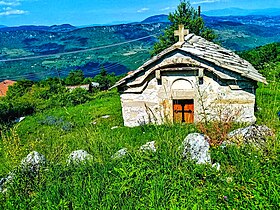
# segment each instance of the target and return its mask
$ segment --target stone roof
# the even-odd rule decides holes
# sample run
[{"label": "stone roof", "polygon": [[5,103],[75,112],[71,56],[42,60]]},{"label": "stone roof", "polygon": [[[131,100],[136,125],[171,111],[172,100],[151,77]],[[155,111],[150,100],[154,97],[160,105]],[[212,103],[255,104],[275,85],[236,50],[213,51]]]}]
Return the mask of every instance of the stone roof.
[{"label": "stone roof", "polygon": [[8,92],[8,87],[13,85],[17,82],[10,80],[6,80],[0,83],[0,97],[2,96],[6,96],[7,90]]},{"label": "stone roof", "polygon": [[[160,53],[149,60],[132,73],[128,75],[124,78],[117,82],[112,88],[128,83],[133,77],[137,77],[142,72],[146,71],[148,66],[157,61],[163,57],[167,54],[173,51],[178,50],[185,52],[196,60],[189,59],[195,66],[206,67],[207,65],[203,64],[203,62],[196,62],[199,61],[204,61],[218,67],[229,70],[233,72],[237,73],[246,78],[251,79],[258,82],[267,83],[265,78],[247,61],[241,58],[233,52],[224,48],[205,39],[199,36],[192,34],[190,34],[185,37],[185,42],[179,42],[166,49]],[[212,72],[217,74],[219,76],[223,75],[226,80],[226,75],[220,72],[213,68],[210,68]]]}]

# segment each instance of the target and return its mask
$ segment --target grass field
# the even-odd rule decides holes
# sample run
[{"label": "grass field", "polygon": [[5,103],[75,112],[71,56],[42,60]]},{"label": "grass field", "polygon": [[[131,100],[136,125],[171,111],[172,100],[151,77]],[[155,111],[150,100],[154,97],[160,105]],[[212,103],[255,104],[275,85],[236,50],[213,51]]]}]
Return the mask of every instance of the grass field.
[{"label": "grass field", "polygon": [[[113,91],[100,93],[91,102],[73,107],[55,109],[31,116],[15,126],[8,132],[2,133],[0,151],[0,177],[4,177],[9,171],[13,170],[28,153],[35,150],[45,155],[48,161],[46,169],[43,169],[38,177],[34,179],[18,174],[14,183],[5,194],[0,194],[0,209],[280,209],[280,157],[280,133],[279,120],[276,113],[280,106],[279,81],[265,86],[261,85],[257,93],[260,110],[257,114],[259,124],[266,124],[276,131],[276,137],[268,140],[269,144],[264,150],[257,150],[249,146],[230,146],[224,149],[217,147],[211,149],[212,161],[221,163],[221,170],[217,171],[209,165],[197,165],[190,161],[182,159],[179,147],[188,133],[197,131],[194,125],[165,125],[159,126],[149,125],[133,128],[123,127],[119,94]],[[72,151],[82,149],[92,154],[94,158],[93,162],[76,167],[69,167],[66,163],[67,157]],[[157,153],[144,153],[139,151],[139,147],[149,141],[156,141]],[[111,156],[117,151],[124,147],[128,148],[128,155],[120,160],[112,160]],[[109,119],[102,119],[103,115],[110,115]],[[115,126],[120,126],[116,129],[110,129]]]}]

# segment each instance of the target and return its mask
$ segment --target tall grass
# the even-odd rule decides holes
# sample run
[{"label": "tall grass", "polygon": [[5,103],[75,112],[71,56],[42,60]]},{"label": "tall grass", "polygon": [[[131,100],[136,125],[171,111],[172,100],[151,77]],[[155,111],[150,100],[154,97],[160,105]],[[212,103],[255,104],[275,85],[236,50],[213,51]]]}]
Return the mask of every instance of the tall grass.
[{"label": "tall grass", "polygon": [[[14,182],[5,194],[0,194],[0,209],[252,209],[276,209],[280,208],[279,141],[279,122],[274,112],[278,106],[277,86],[261,86],[258,92],[258,103],[261,109],[258,115],[258,123],[267,123],[277,131],[276,140],[270,139],[267,148],[263,150],[257,150],[249,146],[243,146],[239,148],[232,146],[223,149],[219,147],[211,149],[212,161],[221,163],[221,170],[217,171],[209,165],[197,165],[191,161],[182,159],[181,152],[179,148],[186,135],[197,130],[194,125],[164,125],[160,126],[148,125],[135,128],[127,128],[122,126],[121,108],[119,96],[114,92],[102,93],[94,100],[88,103],[74,107],[55,109],[28,117],[11,131],[3,134],[1,143],[0,160],[0,177],[4,176],[11,170],[15,170],[15,164],[33,150],[37,151],[45,155],[48,161],[47,167],[41,171],[38,177],[32,179],[25,174],[18,173]],[[66,164],[67,157],[73,150],[84,149],[94,156],[94,162],[76,167],[71,167]],[[140,152],[139,147],[149,141],[156,141],[157,153]],[[120,160],[110,158],[115,152],[124,147],[128,148],[128,155]],[[16,134],[18,147],[13,147],[6,141],[13,139]],[[109,119],[103,119],[102,115],[110,115]],[[110,129],[114,126],[120,126],[116,129]],[[268,103],[272,98],[274,102]]]}]

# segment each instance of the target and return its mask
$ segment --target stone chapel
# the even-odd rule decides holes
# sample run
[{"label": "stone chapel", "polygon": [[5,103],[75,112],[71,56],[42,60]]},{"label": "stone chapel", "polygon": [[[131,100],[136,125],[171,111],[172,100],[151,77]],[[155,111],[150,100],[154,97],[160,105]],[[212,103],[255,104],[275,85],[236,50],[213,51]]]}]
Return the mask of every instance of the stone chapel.
[{"label": "stone chapel", "polygon": [[209,121],[214,120],[230,120],[238,122],[246,122],[251,123],[255,121],[254,110],[255,112],[256,90],[258,82],[266,83],[266,79],[248,62],[231,51],[226,49],[203,38],[194,34],[190,34],[185,30],[183,25],[179,25],[179,30],[175,31],[175,35],[179,37],[179,42],[168,48],[152,58],[130,74],[116,83],[113,87],[117,87],[121,95],[122,113],[125,126],[133,127],[149,123],[161,124],[166,122],[193,123],[205,120]]}]

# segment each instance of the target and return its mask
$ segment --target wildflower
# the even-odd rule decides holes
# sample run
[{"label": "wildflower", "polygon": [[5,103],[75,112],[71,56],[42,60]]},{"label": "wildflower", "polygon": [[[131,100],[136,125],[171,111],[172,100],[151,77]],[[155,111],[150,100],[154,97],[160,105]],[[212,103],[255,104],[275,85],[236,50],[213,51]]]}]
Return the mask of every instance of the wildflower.
[{"label": "wildflower", "polygon": [[223,197],[225,201],[226,200],[229,198],[226,196]]},{"label": "wildflower", "polygon": [[229,183],[233,181],[233,178],[231,177],[227,177],[226,180],[227,183]]}]

